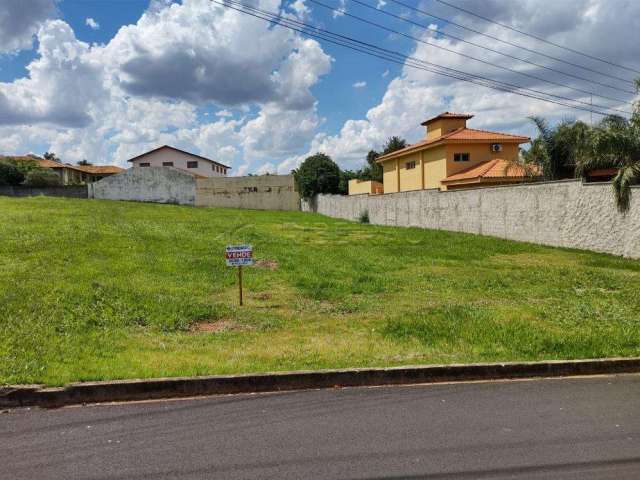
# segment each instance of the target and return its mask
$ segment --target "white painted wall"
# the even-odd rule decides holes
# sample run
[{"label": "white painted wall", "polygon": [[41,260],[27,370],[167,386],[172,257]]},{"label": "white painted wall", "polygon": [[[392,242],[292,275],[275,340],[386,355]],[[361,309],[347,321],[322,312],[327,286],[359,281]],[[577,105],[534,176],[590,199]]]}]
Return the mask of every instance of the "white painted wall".
[{"label": "white painted wall", "polygon": [[[132,166],[139,167],[141,163],[149,163],[151,167],[162,167],[164,162],[173,162],[173,167],[178,169],[183,170],[206,177],[223,177],[227,174],[215,171],[215,163],[177,151],[168,148],[164,148],[157,151],[153,152],[131,162]],[[198,168],[187,168],[187,162],[198,161]]]}]

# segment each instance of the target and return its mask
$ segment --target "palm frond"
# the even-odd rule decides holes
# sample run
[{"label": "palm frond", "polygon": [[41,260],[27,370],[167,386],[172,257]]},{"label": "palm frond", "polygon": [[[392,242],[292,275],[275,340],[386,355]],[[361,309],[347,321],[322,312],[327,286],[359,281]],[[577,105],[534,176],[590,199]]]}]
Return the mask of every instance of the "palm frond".
[{"label": "palm frond", "polygon": [[613,180],[613,188],[617,207],[620,212],[624,213],[629,210],[631,201],[631,186],[640,183],[640,164],[636,163],[637,164],[627,165],[621,168]]}]

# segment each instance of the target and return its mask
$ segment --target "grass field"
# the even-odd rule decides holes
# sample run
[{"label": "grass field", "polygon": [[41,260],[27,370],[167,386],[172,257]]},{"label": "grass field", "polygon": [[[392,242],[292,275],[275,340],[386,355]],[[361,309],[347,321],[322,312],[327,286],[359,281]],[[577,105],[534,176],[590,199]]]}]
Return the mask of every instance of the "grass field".
[{"label": "grass field", "polygon": [[[55,385],[71,381],[286,370],[439,363],[631,356],[640,354],[640,262],[600,254],[552,248],[456,233],[364,225],[309,214],[190,208],[177,206],[46,198],[13,199],[0,197],[0,383],[45,383]],[[223,265],[224,245],[239,242],[252,243],[261,265],[244,271],[246,307],[237,307],[236,270]]]}]

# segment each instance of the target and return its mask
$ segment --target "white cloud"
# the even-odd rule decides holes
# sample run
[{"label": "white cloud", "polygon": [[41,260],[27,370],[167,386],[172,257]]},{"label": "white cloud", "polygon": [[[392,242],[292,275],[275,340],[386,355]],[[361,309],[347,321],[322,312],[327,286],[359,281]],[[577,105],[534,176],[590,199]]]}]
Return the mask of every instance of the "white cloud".
[{"label": "white cloud", "polygon": [[382,77],[385,78],[389,75],[390,72],[389,69],[387,69],[382,73]]},{"label": "white cloud", "polygon": [[[568,118],[580,118],[588,121],[590,114],[569,108],[494,90],[415,69],[405,65],[399,76],[391,81],[380,103],[369,110],[364,118],[347,120],[336,135],[316,134],[306,154],[287,158],[281,165],[282,170],[292,168],[306,155],[321,151],[330,155],[343,166],[352,168],[361,166],[369,149],[380,147],[389,136],[400,135],[415,143],[424,135],[424,128],[419,125],[422,121],[445,110],[458,111],[469,111],[477,115],[469,125],[481,128],[509,131],[531,135],[535,134],[526,117],[533,115],[542,115],[553,120]],[[498,1],[484,2],[469,0],[461,4],[467,8],[515,25],[524,30],[541,33],[549,39],[618,63],[640,68],[640,61],[627,49],[620,49],[619,45],[632,43],[633,24],[640,14],[640,2],[628,1],[613,11],[604,0],[577,0],[573,2],[541,2],[532,0],[511,4]],[[457,69],[589,102],[588,96],[487,66],[417,42],[410,56]],[[604,93],[603,89],[544,71],[523,66],[502,56],[444,37],[437,38],[427,31],[416,31],[424,40],[507,67],[517,69],[559,82],[571,84]],[[546,50],[539,43],[479,20],[474,26],[488,33],[534,49]],[[590,65],[589,61],[556,49],[554,54],[574,62]],[[485,45],[488,39],[478,35],[465,35],[465,39]],[[555,67],[592,78],[597,76],[554,64]],[[629,78],[634,75],[617,69],[616,74]],[[462,23],[469,24],[469,16],[456,19]],[[507,48],[493,42],[491,47],[500,50]],[[600,64],[599,68],[606,72],[613,70]],[[618,92],[608,91],[604,94],[622,95]],[[535,58],[541,63],[548,63],[543,59]],[[619,16],[621,9],[626,12],[624,16]],[[610,102],[606,105],[620,106]],[[576,16],[576,11],[584,14]]]},{"label": "white cloud", "polygon": [[344,13],[347,11],[346,6],[346,0],[339,0],[339,4],[337,8],[336,7],[332,13],[332,16],[334,19],[340,17],[344,16]]},{"label": "white cloud", "polygon": [[[251,156],[266,158],[270,155],[288,155],[307,146],[320,122],[316,112],[316,102],[311,90],[321,76],[329,72],[332,60],[315,41],[301,38],[288,30],[271,28],[267,23],[213,5],[207,0],[185,0],[180,4],[156,1],[136,24],[122,27],[113,39],[105,45],[89,45],[77,40],[69,25],[60,20],[46,22],[38,33],[39,44],[38,57],[27,67],[28,75],[9,83],[0,83],[0,148],[7,152],[22,153],[35,143],[57,152],[68,162],[88,158],[98,162],[121,162],[143,151],[165,143],[188,149],[233,165],[247,157],[242,171],[259,166]],[[212,105],[216,106],[233,105],[249,116],[234,121],[230,110],[218,110],[215,121],[199,124],[197,108]],[[279,4],[277,0],[261,0],[261,7],[277,13]],[[148,73],[158,72],[158,79]]]},{"label": "white cloud", "polygon": [[359,89],[363,88],[367,86],[367,82],[365,81],[359,81],[352,84],[353,88]]},{"label": "white cloud", "polygon": [[56,13],[55,3],[54,0],[5,0],[0,2],[0,53],[14,52],[19,50],[32,48],[33,42],[33,38],[41,24],[47,19],[53,17]]},{"label": "white cloud", "polygon": [[99,23],[95,20],[92,18],[90,17],[85,19],[85,25],[89,26],[89,27],[94,30],[98,30],[101,28],[100,27]]}]

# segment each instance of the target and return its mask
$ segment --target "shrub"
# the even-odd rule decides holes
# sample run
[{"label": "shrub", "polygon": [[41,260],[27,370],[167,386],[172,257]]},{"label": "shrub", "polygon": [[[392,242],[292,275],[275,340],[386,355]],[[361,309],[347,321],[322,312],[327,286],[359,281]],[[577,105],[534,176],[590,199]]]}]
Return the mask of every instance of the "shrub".
[{"label": "shrub", "polygon": [[339,166],[328,156],[322,153],[318,153],[305,159],[297,170],[293,172],[300,195],[304,198],[309,198],[321,193],[332,194],[339,194],[341,174]]},{"label": "shrub", "polygon": [[358,218],[359,223],[365,224],[369,224],[370,223],[369,214],[368,210],[363,210],[365,211],[361,212]]},{"label": "shrub", "polygon": [[39,168],[29,171],[26,176],[25,185],[36,187],[42,187],[57,186],[61,185],[60,177],[55,173],[48,169]]},{"label": "shrub", "polygon": [[23,182],[25,177],[21,171],[14,165],[10,163],[6,162],[0,162],[0,185],[7,185],[14,186],[19,185]]}]

